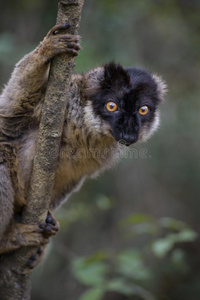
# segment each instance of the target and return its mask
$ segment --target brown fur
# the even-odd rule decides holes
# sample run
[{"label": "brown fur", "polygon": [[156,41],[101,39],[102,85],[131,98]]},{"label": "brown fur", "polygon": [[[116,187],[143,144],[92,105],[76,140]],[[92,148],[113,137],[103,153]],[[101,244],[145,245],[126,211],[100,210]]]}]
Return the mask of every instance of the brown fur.
[{"label": "brown fur", "polygon": [[[34,154],[43,99],[46,83],[48,78],[50,61],[55,56],[65,52],[75,55],[80,48],[77,37],[66,34],[53,34],[63,26],[55,26],[47,35],[35,50],[24,57],[16,66],[7,85],[0,96],[0,253],[4,253],[25,245],[38,245],[42,243],[41,234],[37,227],[13,223],[16,215],[21,213],[23,208],[26,203]],[[116,161],[125,147],[119,146],[111,134],[109,125],[93,112],[89,97],[98,90],[103,76],[103,68],[98,68],[83,75],[72,75],[71,98],[67,105],[66,118],[63,134],[59,159],[50,207],[54,209],[76,189],[80,186],[86,176],[94,176],[103,170],[112,166]],[[148,131],[147,127],[141,134],[140,140],[146,138]]]}]

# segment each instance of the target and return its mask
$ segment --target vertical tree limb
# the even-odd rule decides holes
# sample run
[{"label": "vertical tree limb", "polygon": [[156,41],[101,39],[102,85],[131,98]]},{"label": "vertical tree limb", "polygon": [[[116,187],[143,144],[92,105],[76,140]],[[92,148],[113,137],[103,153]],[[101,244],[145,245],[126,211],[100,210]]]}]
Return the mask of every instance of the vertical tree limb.
[{"label": "vertical tree limb", "polygon": [[[66,104],[66,98],[68,100],[70,79],[74,65],[74,59],[65,54],[54,59],[51,65],[50,75],[46,92],[45,97],[40,125],[39,134],[33,166],[29,197],[27,205],[23,213],[22,222],[28,224],[37,224],[45,220],[49,206],[52,188],[54,183],[55,173],[59,152],[64,120]],[[1,260],[0,265],[0,300],[29,300],[31,287],[31,272],[26,266],[28,258],[37,249],[27,247],[4,256]],[[72,34],[77,34],[79,25],[82,8],[84,0],[58,0],[58,7],[57,24],[63,24],[68,22],[72,25],[68,31]]]},{"label": "vertical tree limb", "polygon": [[[28,204],[24,212],[23,221],[25,223],[29,222],[37,224],[45,219],[46,213],[49,207],[49,204],[52,187],[54,182],[55,172],[63,128],[66,104],[66,98],[68,98],[70,78],[74,65],[74,58],[64,54],[64,55],[55,58],[51,66],[50,75],[46,92],[42,116],[40,124],[40,130],[36,153],[34,160],[32,177]],[[81,9],[83,4],[83,0],[64,0],[59,1],[58,8],[57,24],[65,24],[67,20],[72,25],[69,30],[71,34],[78,34],[78,30],[80,19]]]}]

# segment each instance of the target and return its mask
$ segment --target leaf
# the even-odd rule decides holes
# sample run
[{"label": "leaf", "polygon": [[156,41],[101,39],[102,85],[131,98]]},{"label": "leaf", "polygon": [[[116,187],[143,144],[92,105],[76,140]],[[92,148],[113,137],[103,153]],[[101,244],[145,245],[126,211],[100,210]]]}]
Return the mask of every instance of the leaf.
[{"label": "leaf", "polygon": [[87,261],[93,263],[91,262],[102,261],[108,258],[108,253],[104,250],[100,250],[94,253],[94,254],[87,258]]},{"label": "leaf", "polygon": [[190,268],[187,262],[186,256],[184,251],[181,249],[174,249],[176,250],[172,251],[171,256],[171,261],[176,269],[180,271],[182,274],[186,274],[190,272]]},{"label": "leaf", "polygon": [[121,293],[125,295],[130,295],[134,293],[134,289],[131,285],[126,282],[124,278],[120,277],[118,278],[116,278],[109,281],[107,286],[107,290],[110,291],[115,291]]},{"label": "leaf", "polygon": [[185,265],[184,260],[185,262],[186,257],[185,259],[185,254],[183,250],[179,249],[177,249],[173,251],[171,255],[171,260],[174,264],[179,265]]},{"label": "leaf", "polygon": [[[108,283],[107,290],[111,291],[115,291],[125,295],[127,296],[131,296],[135,295],[138,296],[137,299],[150,300],[156,300],[152,294],[149,291],[138,285],[133,283],[134,282],[128,282],[122,278],[119,277],[112,280]],[[135,299],[135,297],[130,297],[130,300],[131,299]],[[127,298],[128,300],[129,298],[129,297]]]},{"label": "leaf", "polygon": [[149,279],[150,275],[150,273],[149,269],[145,266],[141,255],[139,251],[130,249],[132,250],[126,250],[120,253],[117,257],[116,264],[116,268],[117,272],[124,276],[128,276],[132,279],[141,280],[145,280]]},{"label": "leaf", "polygon": [[190,229],[186,229],[182,231],[178,234],[178,241],[181,242],[190,242],[194,241],[198,238],[198,234],[194,231]]},{"label": "leaf", "polygon": [[187,226],[184,222],[171,218],[167,217],[164,217],[159,219],[159,223],[161,226],[162,227],[167,228],[173,230],[175,230],[179,231],[183,229]]},{"label": "leaf", "polygon": [[182,242],[191,242],[197,239],[198,235],[196,232],[190,229],[185,229],[178,233],[173,233],[168,235],[164,238],[156,240],[152,245],[151,247],[155,255],[161,258],[162,258],[174,247],[175,243]]},{"label": "leaf", "polygon": [[144,223],[149,223],[153,222],[153,218],[151,216],[143,214],[134,214],[130,215],[127,219],[126,217],[123,221],[122,219],[121,226],[124,227],[130,225],[132,225]]},{"label": "leaf", "polygon": [[104,195],[99,195],[96,200],[97,206],[102,210],[109,210],[111,207],[112,206],[111,199],[107,197]]},{"label": "leaf", "polygon": [[144,223],[135,225],[131,228],[130,229],[130,233],[131,231],[132,235],[149,234],[153,235],[157,234],[158,230],[157,226],[155,224],[151,223]]},{"label": "leaf", "polygon": [[174,242],[166,238],[164,238],[162,239],[156,240],[152,245],[151,247],[153,252],[157,257],[162,258],[171,250],[174,244]]},{"label": "leaf", "polygon": [[81,300],[101,300],[105,292],[105,290],[101,288],[93,288],[88,290],[78,299]]},{"label": "leaf", "polygon": [[105,262],[91,261],[87,258],[80,258],[82,257],[75,259],[72,263],[72,272],[76,279],[81,283],[85,285],[89,285],[98,286],[102,284],[106,279],[106,276],[108,272],[108,267]]}]

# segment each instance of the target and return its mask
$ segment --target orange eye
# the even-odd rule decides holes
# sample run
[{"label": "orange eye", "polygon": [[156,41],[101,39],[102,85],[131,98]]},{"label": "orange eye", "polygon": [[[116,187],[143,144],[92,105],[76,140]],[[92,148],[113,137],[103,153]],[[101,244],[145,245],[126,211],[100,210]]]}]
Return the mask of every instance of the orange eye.
[{"label": "orange eye", "polygon": [[139,112],[140,115],[146,115],[147,114],[149,110],[148,106],[145,105],[145,106],[140,107]]},{"label": "orange eye", "polygon": [[117,104],[114,102],[111,101],[107,103],[106,106],[107,110],[111,112],[115,112],[118,108]]}]

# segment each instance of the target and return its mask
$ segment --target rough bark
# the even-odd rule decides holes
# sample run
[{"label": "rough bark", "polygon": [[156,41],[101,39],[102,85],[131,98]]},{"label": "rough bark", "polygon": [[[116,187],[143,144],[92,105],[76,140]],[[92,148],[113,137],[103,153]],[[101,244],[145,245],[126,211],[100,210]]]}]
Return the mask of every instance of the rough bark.
[{"label": "rough bark", "polygon": [[[70,77],[72,73],[74,65],[74,59],[67,55],[63,55],[54,59],[51,66],[50,75],[46,92],[39,132],[39,136],[33,165],[33,169],[27,208],[23,211],[22,222],[28,224],[37,224],[45,220],[49,206],[51,193],[54,182],[55,173],[63,127],[67,96],[69,92]],[[27,247],[4,256],[1,260],[0,265],[0,300],[26,300],[30,299],[31,283],[31,270],[27,268],[27,259],[37,250],[33,247]],[[68,22],[72,25],[68,32],[72,34],[77,34],[79,25],[82,8],[84,0],[59,0],[58,6],[57,24],[63,24]]]}]

